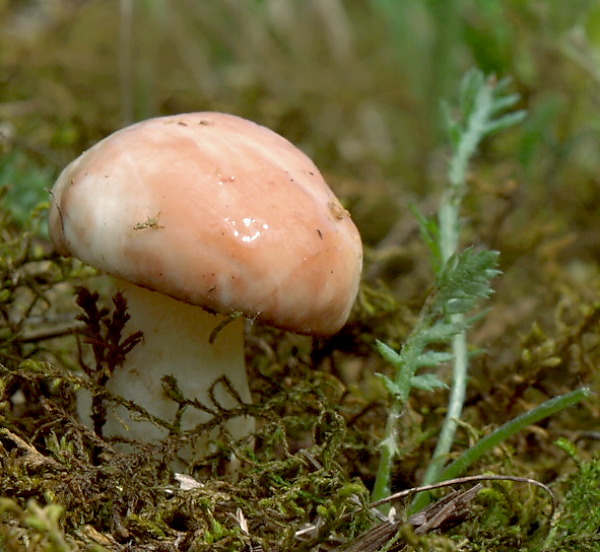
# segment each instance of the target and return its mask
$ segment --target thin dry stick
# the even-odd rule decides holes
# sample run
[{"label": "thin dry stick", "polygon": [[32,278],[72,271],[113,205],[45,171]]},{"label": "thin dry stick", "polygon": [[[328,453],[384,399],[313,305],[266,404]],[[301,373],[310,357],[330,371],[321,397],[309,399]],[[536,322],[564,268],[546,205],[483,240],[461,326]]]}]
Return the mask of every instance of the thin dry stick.
[{"label": "thin dry stick", "polygon": [[[372,503],[368,506],[374,511],[378,513],[377,507],[396,500],[407,498],[417,493],[460,484],[478,482],[475,486],[464,492],[455,491],[424,509],[420,512],[410,517],[407,522],[416,527],[415,533],[422,534],[441,527],[444,523],[459,520],[467,513],[469,504],[481,488],[480,481],[512,481],[534,485],[544,490],[551,498],[551,511],[548,517],[549,521],[547,532],[551,529],[551,522],[554,517],[557,507],[557,499],[555,493],[546,485],[533,479],[515,476],[489,475],[480,475],[447,480],[442,482],[404,490]],[[392,548],[385,548],[393,552],[403,550],[405,546],[404,542],[397,541],[400,522],[391,519],[387,519],[340,548],[335,552],[373,552],[385,545]]]},{"label": "thin dry stick", "polygon": [[551,512],[549,516],[550,521],[554,516],[557,506],[557,499],[556,495],[552,489],[546,485],[536,480],[529,478],[515,476],[501,475],[477,475],[447,480],[433,484],[403,490],[380,500],[371,503],[368,507],[374,508],[386,503],[408,497],[418,492],[422,492],[459,484],[482,481],[496,481],[501,480],[519,482],[534,485],[544,490],[551,498]]}]

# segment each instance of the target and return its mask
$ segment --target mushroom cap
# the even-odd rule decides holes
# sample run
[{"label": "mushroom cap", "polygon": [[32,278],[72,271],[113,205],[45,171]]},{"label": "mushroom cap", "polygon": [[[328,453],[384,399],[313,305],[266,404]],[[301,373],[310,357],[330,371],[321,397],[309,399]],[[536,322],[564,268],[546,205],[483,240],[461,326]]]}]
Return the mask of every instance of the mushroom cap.
[{"label": "mushroom cap", "polygon": [[336,332],[346,321],[357,293],[362,265],[362,244],[356,227],[311,160],[287,140],[267,128],[233,115],[211,112],[200,112],[150,119],[119,130],[90,148],[63,170],[52,191],[49,224],[51,238],[60,255],[72,255],[97,268],[138,285],[214,311],[229,313],[237,312],[277,327],[299,333],[327,335]]}]

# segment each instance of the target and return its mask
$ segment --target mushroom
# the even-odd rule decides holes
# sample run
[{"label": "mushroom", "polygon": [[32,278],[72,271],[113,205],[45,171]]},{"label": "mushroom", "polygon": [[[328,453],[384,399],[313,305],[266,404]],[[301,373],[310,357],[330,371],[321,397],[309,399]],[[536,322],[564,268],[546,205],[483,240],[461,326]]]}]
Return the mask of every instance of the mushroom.
[{"label": "mushroom", "polygon": [[[251,400],[244,360],[244,328],[242,316],[223,327],[212,341],[209,337],[228,318],[240,313],[252,320],[301,334],[326,335],[337,332],[347,319],[357,293],[362,263],[361,238],[347,211],[341,205],[311,160],[283,137],[262,126],[231,114],[202,112],[149,119],[120,130],[91,147],[63,170],[52,191],[49,224],[51,239],[60,255],[71,255],[113,276],[116,288],[125,294],[130,318],[125,329],[130,333],[141,330],[144,338],[127,356],[106,385],[110,390],[143,406],[149,413],[172,422],[178,405],[164,394],[161,377],[172,374],[185,396],[211,405],[208,389],[220,376],[226,376],[243,403]],[[164,437],[167,431],[146,420],[134,419],[121,407],[107,417],[105,433],[149,442]],[[227,423],[233,438],[241,438],[252,432],[253,420],[236,418]],[[197,409],[186,409],[180,425],[184,430],[206,421],[208,414]],[[225,409],[239,404],[225,386],[216,386],[214,397]]]}]

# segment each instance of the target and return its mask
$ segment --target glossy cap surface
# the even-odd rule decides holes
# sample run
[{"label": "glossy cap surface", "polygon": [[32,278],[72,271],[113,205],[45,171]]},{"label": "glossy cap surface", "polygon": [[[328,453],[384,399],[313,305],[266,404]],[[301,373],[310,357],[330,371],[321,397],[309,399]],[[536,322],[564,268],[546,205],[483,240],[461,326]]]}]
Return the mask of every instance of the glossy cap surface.
[{"label": "glossy cap surface", "polygon": [[237,312],[281,328],[306,334],[330,334],[338,330],[346,321],[357,292],[362,264],[362,244],[356,227],[311,160],[283,137],[264,127],[230,114],[203,112],[156,118],[127,127],[102,140],[65,168],[53,188],[49,222],[51,238],[60,254],[72,255],[97,268],[138,285],[208,309],[228,313]]}]

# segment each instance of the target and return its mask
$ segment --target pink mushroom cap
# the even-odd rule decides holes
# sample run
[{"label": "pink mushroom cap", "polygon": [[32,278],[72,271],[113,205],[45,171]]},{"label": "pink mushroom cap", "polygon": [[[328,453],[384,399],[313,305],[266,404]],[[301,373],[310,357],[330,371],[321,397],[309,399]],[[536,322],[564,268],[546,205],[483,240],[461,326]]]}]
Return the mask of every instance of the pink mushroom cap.
[{"label": "pink mushroom cap", "polygon": [[59,254],[72,255],[97,268],[135,284],[223,314],[240,312],[249,317],[299,334],[334,334],[346,321],[357,293],[362,265],[362,246],[358,230],[311,160],[287,140],[267,128],[233,115],[210,112],[200,112],[150,119],[117,131],[88,150],[64,169],[53,189],[49,220],[50,236]]}]

